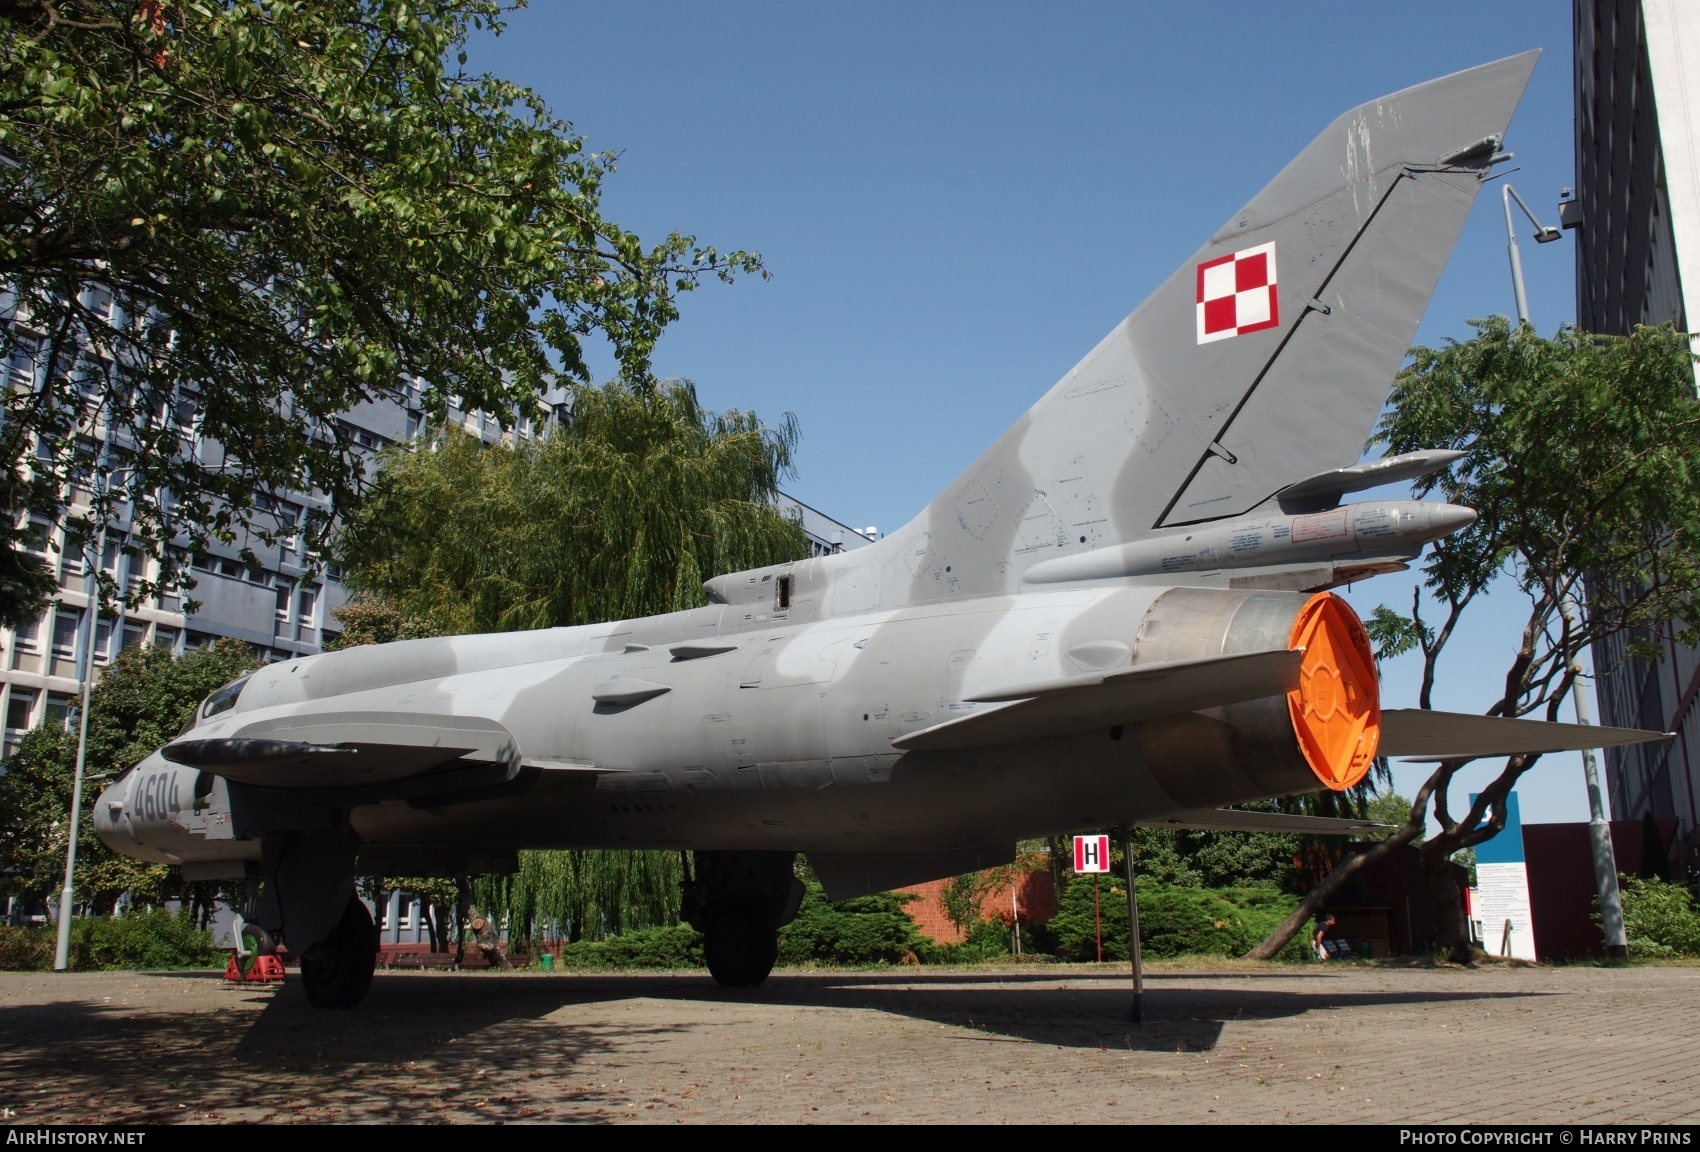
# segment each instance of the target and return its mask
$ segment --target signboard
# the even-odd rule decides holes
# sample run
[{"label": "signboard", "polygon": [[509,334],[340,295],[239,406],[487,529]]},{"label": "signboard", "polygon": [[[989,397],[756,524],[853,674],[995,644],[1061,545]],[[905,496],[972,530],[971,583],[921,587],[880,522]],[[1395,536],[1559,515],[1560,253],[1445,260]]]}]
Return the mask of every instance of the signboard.
[{"label": "signboard", "polygon": [[1536,954],[1529,890],[1517,793],[1513,790],[1506,798],[1507,819],[1502,832],[1475,847],[1477,883],[1473,912],[1481,927],[1481,945],[1487,953],[1534,961]]},{"label": "signboard", "polygon": [[1108,873],[1110,869],[1110,838],[1106,835],[1074,836],[1074,872],[1079,873]]}]

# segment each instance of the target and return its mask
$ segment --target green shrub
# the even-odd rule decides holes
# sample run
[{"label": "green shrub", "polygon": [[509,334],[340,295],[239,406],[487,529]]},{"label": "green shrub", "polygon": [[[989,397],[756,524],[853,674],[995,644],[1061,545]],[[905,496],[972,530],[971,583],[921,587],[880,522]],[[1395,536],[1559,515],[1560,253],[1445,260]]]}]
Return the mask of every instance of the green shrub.
[{"label": "green shrub", "polygon": [[55,948],[54,929],[49,926],[0,926],[0,971],[46,971],[51,969]]},{"label": "green shrub", "polygon": [[[1270,933],[1297,905],[1297,898],[1273,888],[1197,888],[1142,882],[1139,887],[1141,953],[1149,958],[1195,955],[1236,956],[1244,953]],[[1057,915],[1050,924],[1060,958],[1078,961],[1095,960],[1093,886],[1090,877],[1076,877],[1064,892]],[[1127,961],[1128,919],[1125,888],[1119,880],[1104,879],[1099,883],[1104,960]],[[1277,956],[1284,960],[1300,960],[1306,955],[1304,940],[1296,936]]]},{"label": "green shrub", "polygon": [[796,919],[780,930],[779,961],[782,965],[823,964],[859,967],[900,962],[908,952],[919,956],[926,945],[915,925],[903,909],[903,904],[917,897],[886,892],[847,900],[834,905],[827,900],[819,883],[806,878],[806,891]]},{"label": "green shrub", "polygon": [[200,968],[216,967],[226,961],[226,952],[214,948],[211,930],[195,927],[192,910],[186,904],[175,914],[158,907],[145,910],[129,909],[117,917],[78,918],[72,921],[70,963],[73,970],[94,970]]},{"label": "green shrub", "polygon": [[692,926],[681,924],[636,930],[597,941],[583,940],[565,945],[561,952],[561,963],[566,966],[620,969],[680,969],[701,968],[705,966],[702,937]]},{"label": "green shrub", "polygon": [[[217,967],[225,962],[226,952],[214,947],[211,931],[195,927],[191,910],[186,906],[176,915],[162,908],[132,909],[116,917],[79,917],[72,921],[69,960],[73,971],[190,968]],[[0,971],[50,971],[56,947],[56,927],[50,924],[13,927],[0,926]]]},{"label": "green shrub", "polygon": [[1700,956],[1700,911],[1688,887],[1658,878],[1620,876],[1620,891],[1630,956],[1641,958]]}]

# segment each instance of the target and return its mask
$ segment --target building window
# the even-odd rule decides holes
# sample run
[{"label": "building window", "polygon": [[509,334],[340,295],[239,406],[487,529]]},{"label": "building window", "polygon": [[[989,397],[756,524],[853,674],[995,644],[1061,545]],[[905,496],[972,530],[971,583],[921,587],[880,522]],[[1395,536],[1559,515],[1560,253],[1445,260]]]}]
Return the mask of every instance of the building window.
[{"label": "building window", "polygon": [[22,544],[23,550],[39,558],[45,559],[48,555],[53,532],[52,525],[47,518],[40,516],[32,516]]},{"label": "building window", "polygon": [[291,581],[279,578],[275,585],[275,609],[276,619],[280,622],[287,622],[291,617],[291,605],[293,589],[293,585]]},{"label": "building window", "polygon": [[95,663],[101,665],[110,664],[112,657],[112,646],[115,621],[109,618],[97,620],[94,642],[93,658]]},{"label": "building window", "polygon": [[52,637],[52,654],[56,661],[61,659],[70,660],[74,659],[76,653],[77,639],[83,613],[81,609],[61,608],[55,612]]},{"label": "building window", "polygon": [[179,629],[156,625],[154,642],[155,646],[161,647],[171,651],[175,651],[178,643]]},{"label": "building window", "polygon": [[44,713],[44,723],[65,729],[70,729],[72,722],[72,717],[77,704],[77,698],[71,694],[50,692],[47,695]]},{"label": "building window", "polygon": [[35,691],[13,687],[7,703],[4,743],[4,754],[7,759],[12,755],[18,742],[31,727],[37,695]]},{"label": "building window", "polygon": [[6,366],[13,384],[27,389],[33,387],[35,377],[38,342],[34,337],[22,334],[14,334],[12,347],[9,352]]},{"label": "building window", "polygon": [[314,587],[305,587],[301,590],[299,613],[300,622],[304,628],[311,628],[315,625],[318,590]]},{"label": "building window", "polygon": [[122,638],[122,649],[136,648],[145,645],[147,638],[147,624],[140,622],[128,621],[124,624]]},{"label": "building window", "polygon": [[27,621],[19,625],[15,632],[16,641],[15,646],[17,650],[27,652],[39,652],[41,623],[38,619]]},{"label": "building window", "polygon": [[90,284],[85,287],[81,297],[82,306],[99,322],[105,323],[111,320],[113,296],[111,290],[102,285]]}]

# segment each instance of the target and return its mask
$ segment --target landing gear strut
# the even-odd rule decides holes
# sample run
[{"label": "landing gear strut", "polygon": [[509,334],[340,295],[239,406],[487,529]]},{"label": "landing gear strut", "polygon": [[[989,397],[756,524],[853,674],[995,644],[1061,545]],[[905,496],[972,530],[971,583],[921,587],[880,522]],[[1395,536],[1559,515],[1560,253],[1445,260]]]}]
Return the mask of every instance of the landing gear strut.
[{"label": "landing gear strut", "polygon": [[793,870],[795,853],[769,852],[699,852],[695,854],[696,874],[684,882],[681,916],[705,935],[705,953],[710,972],[718,984],[730,987],[755,987],[764,982],[776,962],[778,948],[777,931],[794,918],[804,890]]},{"label": "landing gear strut", "polygon": [[301,960],[301,979],[309,1001],[315,1008],[352,1008],[363,1000],[372,982],[378,948],[377,933],[370,914],[361,900],[355,895],[349,901],[339,922],[328,938],[308,950]]}]

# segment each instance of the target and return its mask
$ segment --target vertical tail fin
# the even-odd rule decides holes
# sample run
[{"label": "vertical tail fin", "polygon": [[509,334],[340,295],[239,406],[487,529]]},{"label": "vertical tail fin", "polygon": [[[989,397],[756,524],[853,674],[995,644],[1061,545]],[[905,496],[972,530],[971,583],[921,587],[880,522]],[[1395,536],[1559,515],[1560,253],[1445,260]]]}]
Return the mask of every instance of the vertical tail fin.
[{"label": "vertical tail fin", "polygon": [[1245,513],[1284,486],[1320,471],[1356,462],[1539,55],[1532,51],[1406,89],[1342,114],[917,518],[877,550],[862,550],[847,566],[881,562],[881,602],[886,606],[1013,590],[1031,563],[1134,540],[1158,529]]}]

